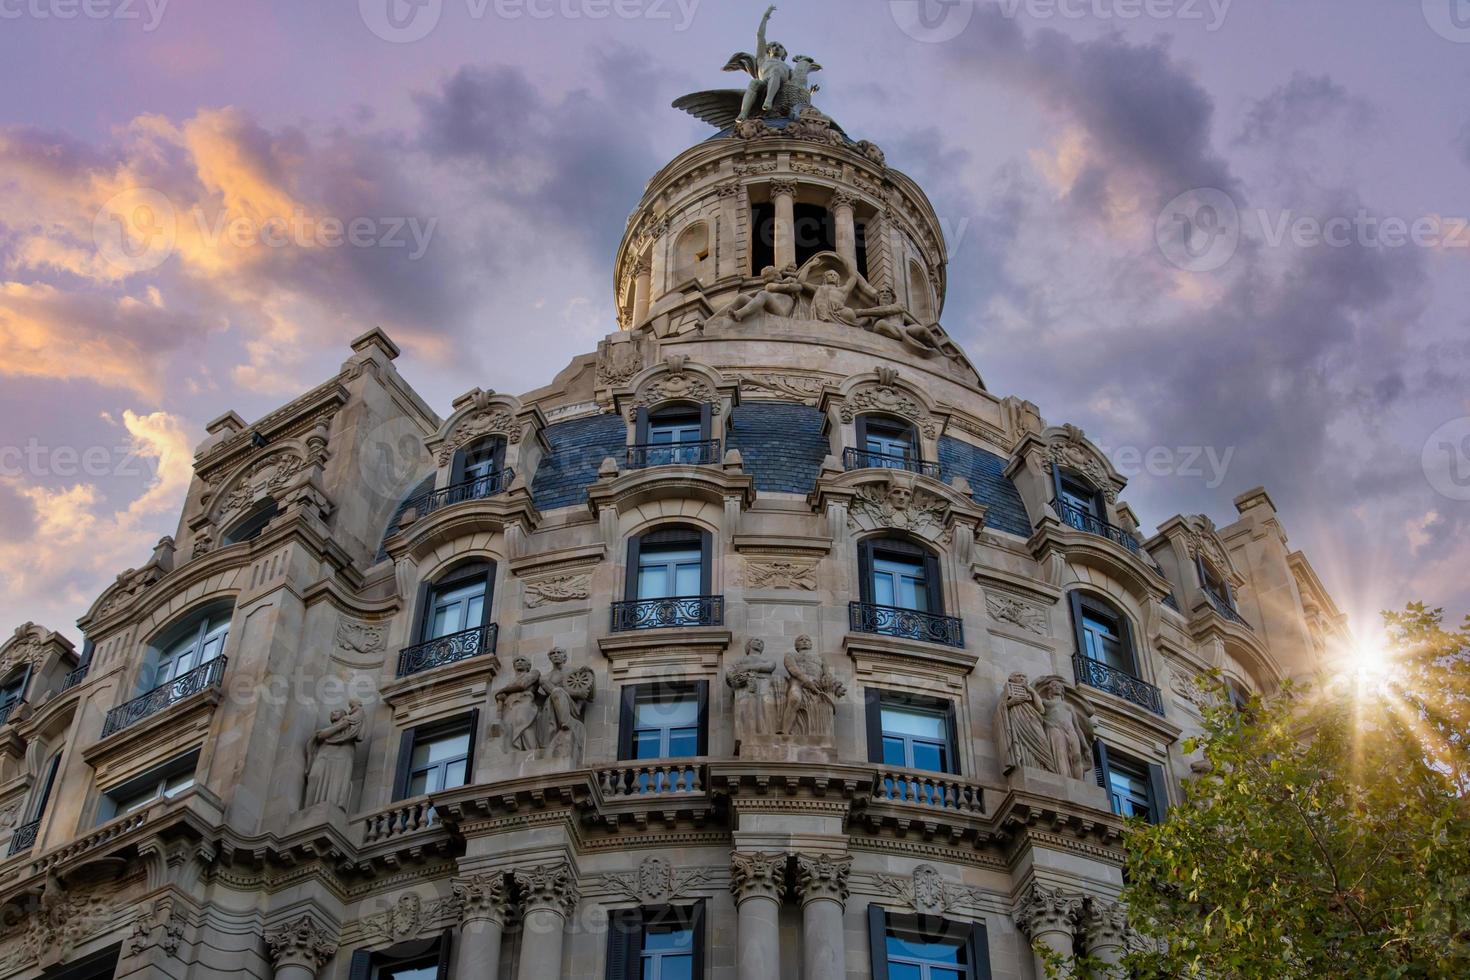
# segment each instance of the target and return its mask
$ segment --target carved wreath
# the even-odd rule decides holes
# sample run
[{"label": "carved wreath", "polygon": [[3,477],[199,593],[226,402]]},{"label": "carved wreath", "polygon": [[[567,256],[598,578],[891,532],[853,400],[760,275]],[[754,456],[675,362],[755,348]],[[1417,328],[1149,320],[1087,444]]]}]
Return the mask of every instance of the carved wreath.
[{"label": "carved wreath", "polygon": [[935,438],[939,431],[938,421],[926,411],[916,399],[894,386],[888,385],[869,385],[858,389],[846,397],[840,411],[842,422],[851,422],[860,414],[868,412],[880,412],[908,418],[916,424],[925,438]]}]

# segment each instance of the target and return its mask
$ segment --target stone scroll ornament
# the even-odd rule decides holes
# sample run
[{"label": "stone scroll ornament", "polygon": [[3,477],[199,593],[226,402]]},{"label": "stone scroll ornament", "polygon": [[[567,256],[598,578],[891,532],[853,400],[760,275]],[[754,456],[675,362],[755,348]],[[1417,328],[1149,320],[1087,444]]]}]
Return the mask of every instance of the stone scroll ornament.
[{"label": "stone scroll ornament", "polygon": [[595,697],[595,673],[586,665],[567,671],[567,652],[555,647],[548,656],[552,668],[545,672],[533,668],[530,658],[517,657],[513,663],[514,672],[507,684],[494,695],[501,715],[495,729],[505,752],[528,752],[559,759],[580,760],[585,742],[584,714],[586,705]]},{"label": "stone scroll ornament", "polygon": [[1047,675],[1030,684],[1024,674],[1014,673],[1008,678],[997,708],[996,724],[997,738],[1003,754],[1003,771],[1008,774],[1018,768],[1033,768],[1084,781],[1090,779],[1093,765],[1092,752],[1095,736],[1091,706],[1075,688],[1058,675]]},{"label": "stone scroll ornament", "polygon": [[315,733],[308,742],[306,753],[307,770],[303,807],[325,803],[342,810],[350,809],[356,745],[361,740],[364,717],[361,701],[350,700],[347,710],[337,709],[331,712],[328,725]]}]

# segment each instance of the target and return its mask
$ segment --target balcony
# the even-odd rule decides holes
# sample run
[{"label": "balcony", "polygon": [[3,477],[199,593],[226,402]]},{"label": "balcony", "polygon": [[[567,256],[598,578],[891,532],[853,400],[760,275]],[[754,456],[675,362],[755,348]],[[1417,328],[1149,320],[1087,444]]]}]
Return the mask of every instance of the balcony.
[{"label": "balcony", "polygon": [[1137,538],[1129,532],[1117,527],[1081,508],[1065,501],[1053,501],[1053,505],[1065,524],[1077,530],[1105,538],[1118,544],[1135,554],[1140,553],[1140,544]]},{"label": "balcony", "polygon": [[101,737],[104,738],[192,696],[221,684],[227,658],[220,656],[108,712],[104,724]]},{"label": "balcony", "polygon": [[89,671],[90,663],[84,663],[65,677],[61,686],[61,692],[67,691],[77,686],[84,681]]},{"label": "balcony", "polygon": [[632,763],[626,768],[598,770],[594,777],[603,798],[609,800],[656,794],[703,793],[706,788],[704,766],[688,762],[651,760],[646,762]]},{"label": "balcony", "polygon": [[446,635],[403,649],[399,655],[396,676],[402,678],[444,665],[495,652],[498,638],[498,624],[490,624]]},{"label": "balcony", "polygon": [[1158,688],[1127,673],[1096,660],[1080,655],[1074,655],[1073,660],[1074,671],[1078,682],[1108,693],[1146,709],[1161,717],[1165,715],[1161,694]]},{"label": "balcony", "polygon": [[8,858],[24,853],[29,853],[33,847],[37,838],[41,820],[37,819],[16,828],[9,843]]},{"label": "balcony", "polygon": [[0,706],[0,726],[8,723],[13,715],[20,707],[26,703],[24,698],[16,698]]},{"label": "balcony", "polygon": [[854,601],[849,604],[850,628],[853,632],[875,634],[934,643],[956,648],[964,648],[962,623],[959,618],[933,614],[909,609]]},{"label": "balcony", "polygon": [[707,596],[675,597],[616,602],[611,605],[611,631],[615,633],[650,629],[713,626],[723,626],[724,599],[722,595]]},{"label": "balcony", "polygon": [[1231,601],[1220,595],[1214,590],[1206,586],[1202,589],[1215,612],[1228,621],[1242,626],[1248,629],[1252,628],[1248,622],[1239,614]]},{"label": "balcony", "polygon": [[508,489],[514,478],[514,470],[507,468],[500,472],[468,481],[426,494],[414,501],[412,508],[416,510],[419,518],[425,517],[444,507],[471,500],[485,499],[497,496]]},{"label": "balcony", "polygon": [[845,448],[843,455],[843,468],[847,471],[869,468],[877,468],[902,470],[941,480],[941,468],[938,462],[925,462],[911,457],[861,450],[854,448]]},{"label": "balcony", "polygon": [[952,775],[907,769],[897,770],[885,768],[879,771],[873,785],[873,797],[877,802],[906,804],[980,816],[984,814],[983,789],[979,786],[967,783]]},{"label": "balcony", "polygon": [[721,462],[721,441],[716,439],[691,442],[652,444],[641,444],[630,446],[627,451],[628,469],[643,469],[656,466],[679,465],[712,465]]}]

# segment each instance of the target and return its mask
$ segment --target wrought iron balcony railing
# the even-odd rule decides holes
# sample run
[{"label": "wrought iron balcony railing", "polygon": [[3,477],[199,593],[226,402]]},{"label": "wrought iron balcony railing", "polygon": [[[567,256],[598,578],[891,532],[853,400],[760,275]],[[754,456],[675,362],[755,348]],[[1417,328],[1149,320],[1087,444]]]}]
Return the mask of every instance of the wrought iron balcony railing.
[{"label": "wrought iron balcony railing", "polygon": [[1054,506],[1064,522],[1069,526],[1087,533],[1106,538],[1126,548],[1134,554],[1140,553],[1140,543],[1134,535],[1123,529],[1115,526],[1080,507],[1065,501],[1053,501]]},{"label": "wrought iron balcony railing", "polygon": [[24,853],[28,853],[34,846],[42,819],[37,819],[16,828],[9,843],[8,856],[13,856]]},{"label": "wrought iron balcony railing", "polygon": [[611,608],[611,631],[618,632],[660,628],[708,626],[723,626],[724,599],[722,595],[675,597],[615,602]]},{"label": "wrought iron balcony railing", "polygon": [[498,625],[494,623],[442,636],[401,650],[397,666],[397,676],[401,678],[440,666],[495,652],[498,638]]},{"label": "wrought iron balcony railing", "polygon": [[1158,688],[1128,673],[1096,660],[1080,655],[1074,655],[1073,660],[1074,671],[1078,682],[1117,696],[1161,716],[1165,714],[1161,693]]},{"label": "wrought iron balcony railing", "polygon": [[16,698],[7,702],[0,706],[0,726],[8,723],[13,714],[19,707],[25,703],[25,698]]},{"label": "wrought iron balcony railing", "polygon": [[855,632],[885,635],[934,643],[959,648],[964,646],[962,622],[959,618],[934,614],[903,608],[854,601],[849,604],[850,629]]},{"label": "wrought iron balcony railing", "polygon": [[85,663],[80,666],[68,674],[63,681],[61,688],[62,693],[79,685],[86,677],[89,671],[90,663]]},{"label": "wrought iron balcony railing", "polygon": [[867,468],[878,468],[904,470],[937,479],[941,479],[941,465],[936,462],[927,462],[907,456],[867,451],[850,447],[843,450],[843,470],[851,470]]},{"label": "wrought iron balcony railing", "polygon": [[628,468],[633,469],[670,465],[712,465],[721,462],[721,441],[717,439],[669,444],[641,444],[630,446],[627,452]]},{"label": "wrought iron balcony railing", "polygon": [[104,738],[195,694],[220,685],[227,661],[222,655],[197,667],[108,712],[101,732]]},{"label": "wrought iron balcony railing", "polygon": [[444,507],[470,500],[484,499],[496,496],[508,489],[514,478],[514,470],[507,468],[499,472],[481,477],[428,493],[416,499],[412,506],[417,512],[418,517],[423,518]]},{"label": "wrought iron balcony railing", "polygon": [[1222,618],[1250,629],[1250,625],[1238,612],[1231,601],[1220,595],[1214,590],[1205,585],[1203,591],[1214,609]]}]

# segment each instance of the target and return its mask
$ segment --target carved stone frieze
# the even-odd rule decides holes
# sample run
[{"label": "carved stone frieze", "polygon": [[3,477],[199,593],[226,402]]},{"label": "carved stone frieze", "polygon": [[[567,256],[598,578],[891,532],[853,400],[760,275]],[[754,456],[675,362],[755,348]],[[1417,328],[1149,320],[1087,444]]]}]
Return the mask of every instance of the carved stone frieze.
[{"label": "carved stone frieze", "polygon": [[262,495],[274,495],[280,492],[307,463],[303,456],[289,450],[275,453],[256,462],[237,478],[220,504],[219,519],[225,520],[246,508]]},{"label": "carved stone frieze", "polygon": [[758,559],[746,559],[745,568],[745,582],[748,587],[787,590],[815,591],[818,587],[816,572],[819,562],[815,559],[788,559],[780,558]]},{"label": "carved stone frieze", "polygon": [[4,947],[0,947],[0,971],[7,975],[17,972],[26,964],[38,962],[43,968],[66,962],[74,950],[106,928],[114,913],[114,908],[106,899],[96,895],[77,895],[67,892],[55,876],[49,876],[44,884],[42,893],[29,911],[22,927]]},{"label": "carved stone frieze", "polygon": [[666,370],[654,375],[642,384],[627,409],[629,422],[636,421],[639,408],[647,408],[662,402],[674,400],[711,404],[712,414],[719,414],[721,409],[718,393],[708,379],[700,373],[689,368],[687,356],[672,355],[665,360]]},{"label": "carved stone frieze", "polygon": [[861,413],[878,412],[903,417],[913,421],[925,438],[936,438],[940,430],[939,420],[932,416],[917,399],[894,384],[881,382],[862,385],[847,395],[840,410],[840,416],[843,422],[853,422]]},{"label": "carved stone frieze", "polygon": [[394,942],[398,942],[417,937],[423,930],[441,926],[456,914],[457,905],[454,897],[433,899],[426,902],[416,893],[408,892],[399,896],[389,909],[362,919],[360,925],[364,936]]},{"label": "carved stone frieze", "polygon": [[634,342],[605,342],[600,346],[597,363],[597,384],[601,387],[612,387],[625,384],[645,367],[641,346]]},{"label": "carved stone frieze", "polygon": [[338,625],[335,636],[335,644],[338,649],[357,654],[372,654],[384,649],[388,625],[380,623],[366,623],[350,620],[343,620]]},{"label": "carved stone frieze", "polygon": [[1112,503],[1117,500],[1117,488],[1111,481],[1105,461],[1099,456],[1085,439],[1085,435],[1081,429],[1073,425],[1063,425],[1061,434],[1049,443],[1046,454],[1048,469],[1058,465],[1080,473]]},{"label": "carved stone frieze", "polygon": [[1046,610],[1016,597],[1004,593],[987,590],[985,595],[988,613],[998,621],[1010,623],[1039,636],[1049,635],[1049,618]]},{"label": "carved stone frieze", "polygon": [[918,486],[913,475],[899,472],[886,472],[879,479],[860,487],[853,498],[848,510],[848,525],[851,530],[869,530],[877,528],[890,528],[909,531],[936,540],[944,533],[951,509],[949,500]]},{"label": "carved stone frieze", "polygon": [[592,572],[584,572],[549,576],[527,581],[525,585],[525,604],[527,608],[535,609],[548,604],[584,600],[589,598],[592,578]]},{"label": "carved stone frieze", "polygon": [[522,428],[516,421],[511,412],[502,407],[488,405],[482,408],[477,408],[460,419],[449,433],[439,451],[437,459],[440,466],[449,464],[460,448],[482,437],[490,435],[504,435],[510,444],[519,443],[522,437]]},{"label": "carved stone frieze", "polygon": [[975,904],[982,893],[977,888],[946,881],[933,866],[925,864],[916,867],[910,877],[881,874],[874,876],[878,888],[900,899],[920,914],[943,914],[951,912],[963,906]]},{"label": "carved stone frieze", "polygon": [[804,375],[791,375],[768,372],[741,375],[742,384],[773,392],[800,400],[815,403],[826,384],[823,379]]},{"label": "carved stone frieze", "polygon": [[650,857],[642,861],[634,872],[625,874],[608,874],[603,876],[604,887],[643,905],[661,905],[687,896],[690,889],[708,882],[711,876],[709,869],[677,869],[666,858]]}]

